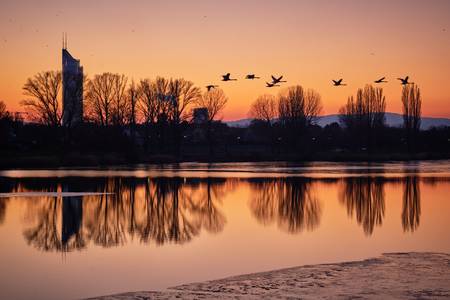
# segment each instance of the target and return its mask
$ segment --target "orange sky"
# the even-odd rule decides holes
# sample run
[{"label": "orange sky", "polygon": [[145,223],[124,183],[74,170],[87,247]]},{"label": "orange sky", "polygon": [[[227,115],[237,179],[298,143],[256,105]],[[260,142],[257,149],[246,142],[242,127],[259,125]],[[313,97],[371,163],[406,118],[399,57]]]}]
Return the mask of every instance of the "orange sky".
[{"label": "orange sky", "polygon": [[[26,78],[40,71],[61,68],[61,37],[63,30],[69,34],[68,48],[73,55],[80,59],[88,76],[105,71],[123,73],[136,80],[159,76],[185,77],[202,87],[209,83],[220,84],[230,99],[224,114],[225,120],[246,117],[250,103],[259,95],[265,93],[278,93],[279,88],[265,89],[263,80],[274,74],[283,74],[290,85],[297,84],[316,89],[321,94],[326,114],[335,113],[350,94],[354,94],[357,88],[382,76],[386,76],[390,82],[383,86],[387,95],[388,111],[401,112],[400,99],[401,87],[396,77],[408,75],[421,87],[423,96],[423,115],[450,117],[450,0],[423,1],[419,0],[385,1],[334,0],[324,1],[243,1],[237,0],[217,1],[213,0],[195,1],[58,1],[44,0],[38,1],[0,0],[0,99],[6,102],[9,110],[21,110],[19,103],[23,98],[21,88]],[[240,81],[220,83],[220,75],[229,72]],[[252,81],[241,80],[248,71],[260,75],[264,79]],[[349,84],[345,87],[331,87],[331,80],[342,77]]]}]

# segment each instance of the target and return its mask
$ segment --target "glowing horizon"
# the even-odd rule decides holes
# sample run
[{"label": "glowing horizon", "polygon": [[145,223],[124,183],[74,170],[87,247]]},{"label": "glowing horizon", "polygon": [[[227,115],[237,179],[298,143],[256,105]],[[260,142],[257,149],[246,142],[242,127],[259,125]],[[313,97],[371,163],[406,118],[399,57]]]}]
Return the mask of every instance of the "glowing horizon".
[{"label": "glowing horizon", "polygon": [[[330,1],[284,1],[265,3],[258,1],[228,1],[224,3],[209,1],[97,1],[93,3],[82,1],[74,3],[62,1],[7,1],[0,3],[0,100],[5,101],[9,110],[22,111],[19,103],[23,98],[22,87],[27,78],[41,71],[61,69],[61,32],[68,32],[68,49],[73,56],[80,60],[88,77],[103,72],[122,73],[135,80],[159,76],[184,78],[192,81],[203,90],[206,84],[218,84],[227,94],[229,101],[223,115],[225,120],[245,118],[251,103],[263,93],[277,94],[281,88],[266,88],[264,83],[272,75],[283,75],[287,81],[283,87],[297,84],[317,90],[322,96],[323,114],[334,114],[357,89],[385,75],[389,82],[383,85],[387,102],[387,111],[401,113],[401,84],[396,78],[408,75],[421,88],[423,97],[423,116],[450,117],[450,1],[441,0],[429,1],[379,1],[371,3],[352,0]],[[240,80],[236,82],[220,82],[221,75],[228,72]],[[342,77],[348,85],[343,87],[333,87],[331,81]],[[247,73],[254,73],[262,79],[252,81],[243,79]]]}]

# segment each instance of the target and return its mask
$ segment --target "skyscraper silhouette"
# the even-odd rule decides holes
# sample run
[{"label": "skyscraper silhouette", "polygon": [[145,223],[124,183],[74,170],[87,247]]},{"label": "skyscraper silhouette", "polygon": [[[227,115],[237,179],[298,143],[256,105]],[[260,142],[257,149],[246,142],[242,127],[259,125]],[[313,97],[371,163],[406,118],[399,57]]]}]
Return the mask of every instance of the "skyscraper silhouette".
[{"label": "skyscraper silhouette", "polygon": [[63,104],[63,111],[62,122],[63,126],[70,127],[82,123],[83,119],[83,68],[80,64],[79,60],[72,57],[72,56],[67,49],[67,37],[63,36],[62,61],[62,78],[63,82],[62,86],[63,90],[62,96]]}]

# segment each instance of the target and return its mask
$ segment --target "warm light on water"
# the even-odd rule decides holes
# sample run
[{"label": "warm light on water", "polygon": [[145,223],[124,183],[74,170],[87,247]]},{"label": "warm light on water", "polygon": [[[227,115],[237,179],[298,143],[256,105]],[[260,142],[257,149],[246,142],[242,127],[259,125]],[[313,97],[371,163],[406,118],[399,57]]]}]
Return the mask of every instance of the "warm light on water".
[{"label": "warm light on water", "polygon": [[213,279],[227,276],[309,264],[354,260],[377,256],[384,252],[423,251],[450,252],[450,240],[448,236],[450,204],[450,164],[446,162],[432,163],[359,165],[321,164],[305,165],[267,164],[204,165],[184,164],[176,167],[105,170],[6,171],[0,172],[0,266],[0,299],[44,299],[78,298],[129,291],[161,289],[183,283]]}]

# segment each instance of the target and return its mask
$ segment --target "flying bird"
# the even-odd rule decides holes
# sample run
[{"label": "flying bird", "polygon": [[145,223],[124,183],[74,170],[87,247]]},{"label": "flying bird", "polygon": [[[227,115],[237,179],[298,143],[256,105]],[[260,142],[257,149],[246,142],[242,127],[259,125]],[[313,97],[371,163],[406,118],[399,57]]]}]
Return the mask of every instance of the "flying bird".
[{"label": "flying bird", "polygon": [[260,79],[260,77],[258,77],[254,74],[250,74],[246,75],[245,79],[252,79],[250,80],[256,79]]},{"label": "flying bird", "polygon": [[374,81],[374,83],[387,83],[387,81],[385,81],[385,77],[383,77],[379,79]]},{"label": "flying bird", "polygon": [[332,80],[332,81],[335,87],[336,86],[346,86],[346,84],[342,83],[343,79],[342,78],[338,80]]},{"label": "flying bird", "polygon": [[407,81],[409,81],[409,76],[404,77],[406,78],[398,78],[396,79],[400,80],[402,85],[413,84]]},{"label": "flying bird", "polygon": [[271,88],[271,87],[275,87],[276,85],[276,87],[281,86],[275,83],[272,83],[266,82],[266,87]]},{"label": "flying bird", "polygon": [[272,81],[272,82],[274,85],[278,83],[281,83],[286,82],[288,81],[284,81],[282,80],[283,76],[281,76],[277,78],[275,76],[271,75]]},{"label": "flying bird", "polygon": [[230,78],[230,75],[232,74],[228,73],[224,75],[221,76],[223,77],[222,81],[235,81],[238,79],[234,79]]},{"label": "flying bird", "polygon": [[207,85],[206,88],[208,92],[212,90],[213,89],[218,87],[218,85]]}]

